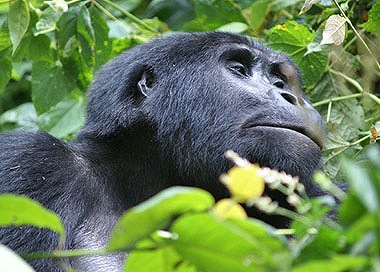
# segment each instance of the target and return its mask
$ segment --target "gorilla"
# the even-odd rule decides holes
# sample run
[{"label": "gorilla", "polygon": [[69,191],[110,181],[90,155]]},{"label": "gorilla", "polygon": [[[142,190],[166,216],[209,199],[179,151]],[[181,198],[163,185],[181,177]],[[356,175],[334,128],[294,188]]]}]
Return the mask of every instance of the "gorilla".
[{"label": "gorilla", "polygon": [[[271,50],[247,37],[231,33],[210,32],[206,33],[183,33],[155,39],[151,42],[137,46],[112,60],[99,71],[88,92],[86,124],[73,141],[68,143],[55,138],[44,132],[17,131],[0,136],[0,193],[25,194],[60,215],[67,232],[65,249],[96,248],[105,246],[114,224],[125,210],[147,199],[165,188],[176,185],[199,187],[210,191],[218,200],[229,195],[218,179],[221,173],[226,171],[233,165],[224,156],[225,151],[231,149],[252,162],[279,170],[300,178],[311,197],[319,191],[310,183],[311,174],[321,165],[321,148],[325,131],[321,117],[308,101],[298,86],[300,78],[297,68],[289,58]],[[48,251],[54,250],[57,245],[57,234],[48,230],[29,227],[7,227],[0,230],[0,242],[17,252]],[[65,264],[81,271],[121,271],[125,255],[116,255],[84,257],[61,261]],[[37,271],[64,271],[54,260],[35,260],[30,262]],[[249,214],[277,227],[286,226],[285,218],[265,215],[252,209]],[[284,196],[268,191],[275,200],[284,203]]]}]

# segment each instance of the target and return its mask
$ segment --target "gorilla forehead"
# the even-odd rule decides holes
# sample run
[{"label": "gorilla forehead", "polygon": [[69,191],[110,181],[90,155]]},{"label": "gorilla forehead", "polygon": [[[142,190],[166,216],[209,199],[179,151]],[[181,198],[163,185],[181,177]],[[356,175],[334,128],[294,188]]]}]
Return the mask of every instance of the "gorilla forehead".
[{"label": "gorilla forehead", "polygon": [[182,33],[161,38],[156,39],[149,43],[138,46],[126,52],[125,57],[138,55],[140,58],[134,59],[137,61],[145,61],[149,60],[153,66],[156,61],[159,66],[163,61],[171,64],[184,62],[187,63],[191,62],[204,63],[215,61],[215,57],[227,48],[236,45],[243,45],[248,49],[252,50],[253,54],[260,56],[260,60],[269,62],[278,61],[290,61],[289,58],[284,55],[274,51],[253,40],[248,37],[232,33],[224,32],[201,32],[199,33]]}]

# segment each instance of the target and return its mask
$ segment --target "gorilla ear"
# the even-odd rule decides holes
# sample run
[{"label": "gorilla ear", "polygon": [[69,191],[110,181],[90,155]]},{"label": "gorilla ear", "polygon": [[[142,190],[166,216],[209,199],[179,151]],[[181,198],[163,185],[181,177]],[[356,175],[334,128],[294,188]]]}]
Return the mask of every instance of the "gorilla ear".
[{"label": "gorilla ear", "polygon": [[152,68],[148,68],[143,71],[143,72],[140,79],[137,84],[137,87],[139,91],[143,96],[148,97],[152,91],[152,86],[154,78],[153,70]]}]

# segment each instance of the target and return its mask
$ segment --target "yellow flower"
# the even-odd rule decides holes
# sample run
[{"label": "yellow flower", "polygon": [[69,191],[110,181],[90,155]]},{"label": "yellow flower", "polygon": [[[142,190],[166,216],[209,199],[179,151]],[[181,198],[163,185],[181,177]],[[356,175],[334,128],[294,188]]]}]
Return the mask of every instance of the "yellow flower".
[{"label": "yellow flower", "polygon": [[260,176],[258,172],[260,168],[256,165],[250,165],[246,167],[234,167],[228,171],[227,175],[224,175],[221,179],[226,185],[233,197],[235,199],[240,202],[245,202],[249,200],[262,195],[265,188],[265,184],[264,179]]},{"label": "yellow flower", "polygon": [[214,207],[213,212],[216,216],[227,219],[246,219],[247,215],[244,209],[240,204],[235,201],[231,199],[222,199],[216,203]]}]

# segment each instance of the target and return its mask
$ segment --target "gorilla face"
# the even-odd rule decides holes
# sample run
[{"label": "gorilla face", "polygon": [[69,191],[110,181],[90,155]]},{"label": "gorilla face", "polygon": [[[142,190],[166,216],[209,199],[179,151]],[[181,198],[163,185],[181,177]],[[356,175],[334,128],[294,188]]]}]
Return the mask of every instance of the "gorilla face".
[{"label": "gorilla face", "polygon": [[232,149],[252,162],[286,172],[294,176],[298,176],[307,188],[311,186],[309,180],[314,170],[319,167],[321,159],[321,147],[325,133],[322,119],[305,97],[299,86],[299,74],[295,65],[285,56],[256,43],[244,36],[228,33],[212,32],[210,33],[179,34],[155,40],[150,43],[138,46],[116,58],[103,68],[97,76],[89,95],[87,124],[83,131],[101,137],[109,137],[125,131],[129,136],[136,132],[136,127],[144,127],[149,132],[139,134],[144,136],[144,140],[132,141],[124,136],[118,141],[150,150],[134,150],[135,153],[146,154],[144,160],[146,164],[160,160],[160,169],[150,170],[165,179],[160,181],[160,188],[178,184],[202,187],[212,192],[224,190],[217,177],[233,165],[223,157],[226,150]]},{"label": "gorilla face", "polygon": [[193,44],[181,45],[179,40],[175,50],[177,55],[166,59],[166,70],[162,72],[151,65],[153,73],[152,92],[143,103],[153,123],[157,125],[157,137],[160,141],[163,154],[166,154],[165,161],[171,161],[181,175],[186,174],[187,178],[202,180],[216,179],[219,174],[230,166],[223,156],[226,150],[231,149],[255,163],[277,169],[299,177],[303,180],[308,180],[313,171],[319,166],[324,132],[323,122],[320,116],[299,91],[297,70],[293,63],[285,56],[270,50],[245,38],[224,34],[227,41],[215,43],[203,39],[202,35],[196,35],[192,41],[200,48],[192,55],[187,53],[187,47],[191,48]]}]

